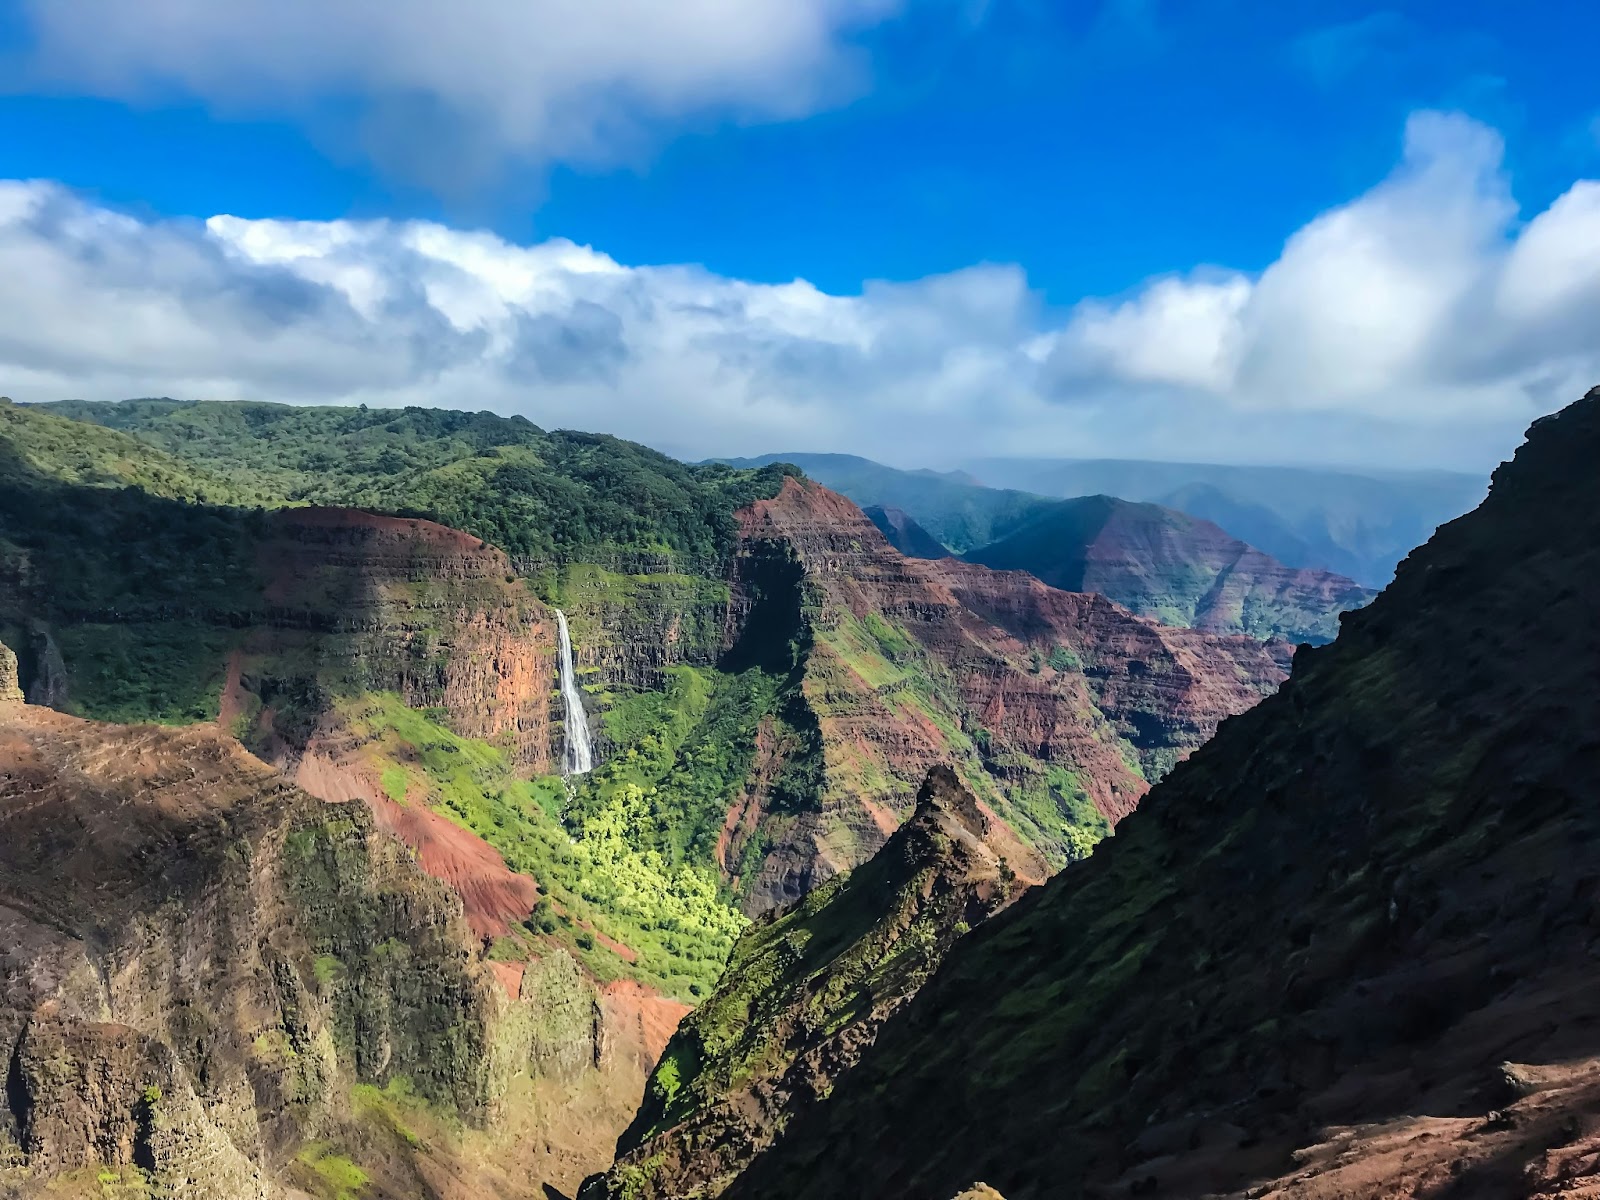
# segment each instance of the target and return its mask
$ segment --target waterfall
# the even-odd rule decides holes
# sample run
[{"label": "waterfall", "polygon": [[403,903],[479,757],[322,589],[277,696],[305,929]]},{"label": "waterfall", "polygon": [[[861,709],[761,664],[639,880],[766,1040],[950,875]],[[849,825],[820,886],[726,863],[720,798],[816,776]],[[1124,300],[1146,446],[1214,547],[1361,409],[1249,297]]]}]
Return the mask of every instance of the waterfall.
[{"label": "waterfall", "polygon": [[593,766],[592,744],[581,693],[575,679],[572,650],[567,620],[559,608],[556,612],[559,634],[559,653],[560,685],[564,710],[565,744],[562,773],[566,775],[577,775],[589,772]]}]

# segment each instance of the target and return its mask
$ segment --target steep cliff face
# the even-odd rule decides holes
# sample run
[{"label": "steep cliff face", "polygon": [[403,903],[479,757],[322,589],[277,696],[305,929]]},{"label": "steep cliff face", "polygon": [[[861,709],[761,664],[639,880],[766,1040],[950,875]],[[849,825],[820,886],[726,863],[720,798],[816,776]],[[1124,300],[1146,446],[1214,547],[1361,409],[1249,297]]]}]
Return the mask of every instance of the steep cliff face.
[{"label": "steep cliff face", "polygon": [[[619,703],[641,693],[662,691],[670,686],[672,668],[682,666],[711,667],[717,662],[729,599],[728,589],[715,564],[688,564],[670,556],[634,557],[628,562],[570,563],[535,580],[567,614],[571,628],[576,666],[588,705],[602,717]],[[612,748],[603,721],[595,723],[603,755]]]},{"label": "steep cliff face", "polygon": [[1011,1197],[1250,1195],[1310,1198],[1582,1195],[1595,1189],[1600,1058],[1594,847],[1600,837],[1600,641],[1592,618],[1600,593],[1600,390],[1534,428],[1479,510],[1442,528],[1371,606],[1347,618],[1338,642],[1296,658],[1293,677],[1277,695],[1229,723],[1153,792],[1108,844],[963,941],[830,1096],[793,1120],[784,1139],[739,1179],[728,1196],[938,1199],[981,1177]]},{"label": "steep cliff face", "polygon": [[[555,683],[554,620],[514,573],[507,556],[470,535],[430,522],[343,509],[313,508],[273,512],[254,554],[262,583],[263,619],[243,640],[231,675],[226,717],[247,716],[253,699],[270,708],[281,696],[292,707],[343,693],[394,692],[412,709],[441,709],[449,726],[464,736],[503,745],[519,768],[535,774],[552,770],[551,698]],[[305,721],[319,714],[303,710],[288,715]]]},{"label": "steep cliff face", "polygon": [[950,551],[903,509],[878,505],[865,505],[862,512],[879,530],[894,548],[907,557],[937,559],[950,556]]},{"label": "steep cliff face", "polygon": [[1337,636],[1339,613],[1366,604],[1375,592],[1330,571],[1288,567],[1210,523],[1171,509],[1104,496],[1060,501],[1002,539],[967,553],[967,560],[999,569],[1025,570],[1052,586],[1070,591],[1101,593],[1139,614],[1208,631],[1324,643]]},{"label": "steep cliff face", "polygon": [[981,801],[1056,865],[1084,854],[1099,834],[1133,809],[1153,778],[1209,735],[1219,720],[1256,702],[1282,679],[1287,646],[1158,627],[1099,597],[1067,596],[1018,573],[998,573],[952,560],[931,562],[901,557],[854,504],[822,487],[790,479],[776,497],[741,511],[743,546],[734,566],[733,629],[796,622],[804,664],[800,698],[817,731],[815,800],[761,810],[748,825],[773,848],[760,866],[751,911],[791,901],[833,874],[862,862],[894,832],[919,782],[935,764],[951,761]]},{"label": "steep cliff face", "polygon": [[[154,1194],[204,1198],[273,1197],[307,1172],[352,1171],[398,1189],[387,1194],[543,1196],[527,1150],[495,1140],[498,1124],[516,1120],[547,1149],[556,1130],[529,1098],[551,1091],[616,1122],[644,1077],[625,1001],[612,1002],[559,953],[529,967],[511,1000],[473,947],[458,898],[419,871],[400,843],[376,831],[365,807],[318,802],[211,728],[117,728],[7,701],[0,709],[0,1046],[9,1063],[0,1131],[0,1184],[29,1196],[79,1168],[133,1172]],[[566,1161],[538,1163],[545,1180],[569,1188],[603,1153],[595,1138],[565,1144]],[[427,1142],[393,1132],[413,1108],[424,1122],[450,1112],[466,1127]],[[421,1177],[457,1180],[426,1190]]]},{"label": "steep cliff face", "polygon": [[586,1185],[583,1198],[713,1197],[782,1135],[793,1114],[827,1095],[850,1070],[888,1017],[909,1002],[958,938],[1021,895],[1024,878],[1040,876],[1045,865],[1009,840],[998,846],[989,839],[998,826],[947,767],[933,770],[918,794],[915,812],[869,863],[811,893],[798,907],[758,924],[740,940],[718,992],[685,1020],[652,1077],[640,1113],[619,1142],[617,1162],[605,1176]]}]

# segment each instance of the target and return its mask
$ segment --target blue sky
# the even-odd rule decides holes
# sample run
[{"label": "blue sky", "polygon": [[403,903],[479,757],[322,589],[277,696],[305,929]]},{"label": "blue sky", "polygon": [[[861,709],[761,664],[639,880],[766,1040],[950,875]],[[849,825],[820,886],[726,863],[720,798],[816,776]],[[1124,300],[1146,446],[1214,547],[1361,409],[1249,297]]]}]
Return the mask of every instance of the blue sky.
[{"label": "blue sky", "polygon": [[[809,282],[827,297],[857,297],[888,280],[923,293],[951,272],[964,279],[960,302],[939,300],[939,322],[1012,321],[1016,353],[1043,362],[1028,338],[1070,332],[1078,309],[1138,298],[1164,277],[1203,278],[1208,266],[1253,281],[1279,260],[1291,236],[1370,192],[1399,168],[1414,115],[1439,112],[1498,139],[1489,168],[1520,207],[1490,234],[1504,244],[1585,178],[1600,176],[1600,90],[1592,86],[1592,48],[1600,43],[1600,7],[1563,0],[1519,7],[1485,1],[1385,5],[1229,0],[1128,0],[1075,4],[1034,0],[785,0],[815,18],[779,40],[754,27],[725,34],[719,0],[698,0],[703,28],[629,35],[630,0],[596,0],[622,44],[597,51],[583,38],[542,67],[494,60],[373,29],[247,28],[255,1],[241,4],[238,30],[212,27],[190,0],[149,0],[154,34],[114,19],[114,0],[0,0],[0,179],[53,181],[86,210],[130,213],[152,239],[174,235],[217,213],[253,220],[421,219],[454,230],[490,230],[511,249],[569,239],[631,269],[690,263],[721,285]],[[1210,457],[1491,461],[1571,370],[1522,361],[1497,401],[1478,385],[1401,421],[1383,398],[1296,407],[1283,439],[1245,438],[1263,410],[1210,383],[1234,426],[1200,448]],[[1193,405],[1149,390],[1176,386],[1164,367],[1110,392],[1077,361],[1043,401],[1069,414],[1042,439],[1044,451],[1175,455],[1192,440]],[[570,418],[590,412],[631,435],[673,440],[630,409],[619,377],[610,403],[556,394],[573,383],[551,347],[588,347],[614,314],[626,361],[638,357],[628,317],[564,303],[531,361],[547,363],[515,398],[425,375],[408,381],[408,400],[441,382],[439,400]],[[853,397],[888,387],[899,348],[869,370],[842,361],[837,344],[789,321],[784,344],[730,403],[733,414],[783,406],[771,373],[801,361],[802,387]],[[909,402],[897,397],[871,434],[792,412],[689,450],[783,449],[765,440],[826,431],[827,447],[880,453]],[[73,372],[57,350],[18,359],[18,375],[43,387],[162,383],[148,363]],[[173,369],[170,390],[205,383],[213,394],[271,393],[270,381],[233,375],[222,361],[197,376]],[[1457,363],[1424,380],[1397,375],[1362,388],[1459,387]],[[353,399],[343,378],[281,389],[290,399]],[[1041,440],[1019,399],[1015,426],[986,448],[1012,449]],[[477,0],[467,6],[489,23],[518,5]],[[544,39],[536,17],[496,29]],[[1170,439],[1150,435],[1151,414],[1172,413]],[[741,341],[718,374],[746,365],[751,349]],[[898,314],[911,301],[896,291],[885,304]],[[424,0],[395,4],[428,15]]]}]

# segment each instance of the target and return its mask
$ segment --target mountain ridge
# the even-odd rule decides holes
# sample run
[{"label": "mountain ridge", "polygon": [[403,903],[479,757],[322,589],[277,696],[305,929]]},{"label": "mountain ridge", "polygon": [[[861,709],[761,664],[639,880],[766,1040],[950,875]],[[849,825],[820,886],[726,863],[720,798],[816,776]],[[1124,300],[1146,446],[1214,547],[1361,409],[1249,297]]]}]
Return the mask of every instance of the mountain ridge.
[{"label": "mountain ridge", "polygon": [[1047,508],[1006,537],[963,555],[964,560],[1002,569],[1021,569],[1062,590],[1100,592],[1137,612],[1165,622],[1215,632],[1241,632],[1259,637],[1284,636],[1295,642],[1325,643],[1337,636],[1340,613],[1367,603],[1375,593],[1334,572],[1289,568],[1211,523],[1165,507],[1104,496],[1087,496]]},{"label": "mountain ridge", "polygon": [[1596,1132],[1582,1107],[1600,1084],[1589,861],[1571,850],[1600,836],[1600,755],[1592,681],[1600,667],[1600,643],[1583,615],[1600,602],[1600,388],[1556,416],[1539,421],[1478,510],[1442,528],[1370,607],[1348,617],[1336,643],[1297,657],[1291,681],[1271,699],[1226,723],[1088,862],[1071,868],[965,939],[826,1102],[814,1106],[725,1193],[731,1197],[947,1197],[981,1177],[1009,1197],[1232,1194],[1310,1196],[1563,1193],[1565,1181],[1592,1182]]}]

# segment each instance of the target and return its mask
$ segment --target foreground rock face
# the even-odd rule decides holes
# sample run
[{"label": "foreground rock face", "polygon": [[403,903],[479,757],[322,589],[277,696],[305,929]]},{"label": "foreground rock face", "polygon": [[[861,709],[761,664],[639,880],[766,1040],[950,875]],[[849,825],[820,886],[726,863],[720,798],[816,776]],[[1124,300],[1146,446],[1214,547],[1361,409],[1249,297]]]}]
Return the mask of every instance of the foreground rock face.
[{"label": "foreground rock face", "polygon": [[919,783],[936,763],[952,763],[979,800],[1056,865],[1082,855],[1102,831],[1134,809],[1150,782],[1206,739],[1221,718],[1248,708],[1279,685],[1293,650],[1287,643],[1212,635],[1142,620],[1101,596],[1061,593],[1020,572],[997,572],[955,560],[923,561],[900,556],[853,503],[821,487],[789,478],[777,496],[741,511],[741,553],[735,562],[729,638],[789,639],[802,649],[801,703],[816,732],[817,798],[813,806],[771,806],[758,789],[728,821],[734,858],[743,839],[761,837],[775,847],[762,864],[747,907],[752,913],[792,901],[831,876],[865,861],[898,826]]},{"label": "foreground rock face", "polygon": [[716,1197],[738,1173],[780,1137],[794,1114],[828,1094],[856,1063],[886,1019],[909,1002],[958,938],[1018,898],[1024,877],[1041,875],[1044,864],[1007,844],[999,849],[989,839],[994,825],[949,768],[930,771],[911,817],[869,863],[811,893],[798,907],[761,923],[740,940],[718,992],[686,1020],[651,1078],[642,1109],[619,1143],[617,1164],[583,1189],[583,1198]]},{"label": "foreground rock face", "polygon": [[1580,1196],[1600,1187],[1594,1105],[1600,1094],[1600,948],[1594,912],[1600,820],[1600,643],[1592,617],[1600,602],[1600,391],[1534,428],[1479,510],[1444,527],[1370,607],[1348,618],[1338,643],[1297,658],[1293,678],[1276,696],[1232,722],[1160,786],[1089,862],[1074,866],[963,941],[827,1099],[794,1117],[784,1138],[728,1188],[728,1197],[947,1197],[981,1177],[1010,1197],[1262,1195],[1304,1197]]},{"label": "foreground rock face", "polygon": [[[308,1142],[336,1135],[350,1116],[352,1086],[403,1080],[408,1094],[488,1130],[512,1112],[512,1098],[542,1079],[598,1104],[593,1080],[606,1073],[643,1079],[621,1019],[628,1016],[559,954],[529,968],[516,1001],[507,998],[472,945],[458,898],[418,870],[400,843],[376,831],[366,807],[319,802],[211,728],[110,727],[10,702],[0,707],[0,1051],[9,1061],[0,1142],[0,1184],[28,1195],[62,1172],[91,1167],[136,1168],[157,1194],[191,1197],[277,1196]],[[443,1164],[450,1152],[440,1145],[432,1167],[463,1182],[427,1194],[537,1196],[537,1176],[503,1189]],[[390,1167],[434,1152],[403,1145],[383,1152]],[[568,1164],[557,1180],[569,1187],[592,1161]]]},{"label": "foreground rock face", "polygon": [[1295,642],[1327,643],[1337,635],[1339,613],[1369,603],[1375,592],[1331,571],[1289,567],[1211,523],[1159,505],[1134,503],[1108,496],[1091,496],[1059,502],[1007,537],[967,553],[967,560],[1000,569],[1025,570],[1056,588],[1105,594],[1138,614],[1214,632],[1285,637]]}]

